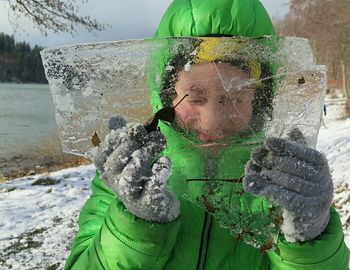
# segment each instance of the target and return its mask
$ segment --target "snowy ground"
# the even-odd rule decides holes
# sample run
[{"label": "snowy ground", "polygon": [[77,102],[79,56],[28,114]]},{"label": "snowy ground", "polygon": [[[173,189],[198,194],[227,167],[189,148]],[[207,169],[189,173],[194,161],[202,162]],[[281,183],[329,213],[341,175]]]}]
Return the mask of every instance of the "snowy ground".
[{"label": "snowy ground", "polygon": [[325,123],[326,127],[321,127],[318,138],[317,148],[327,156],[332,173],[335,189],[334,199],[333,202],[339,213],[341,218],[345,234],[345,240],[349,248],[350,246],[350,119],[342,120],[336,120],[332,119],[328,120],[326,117]]},{"label": "snowy ground", "polygon": [[[94,166],[83,166],[78,168],[67,169],[47,175],[38,175],[19,179],[0,185],[0,269],[45,269],[49,270],[62,269],[69,252],[72,239],[77,229],[77,220],[80,209],[90,193],[90,183],[95,171]],[[350,119],[344,120],[336,120],[333,113],[325,119],[326,128],[322,127],[320,131],[317,148],[327,155],[332,170],[335,183],[335,197],[334,202],[341,216],[346,236],[347,245],[350,246]],[[38,186],[32,184],[39,180]]]},{"label": "snowy ground", "polygon": [[[68,255],[72,239],[77,229],[77,220],[80,209],[90,194],[90,182],[95,172],[94,166],[81,166],[83,167],[67,169],[46,175],[39,175],[32,177],[22,178],[0,186],[0,269],[45,269],[49,270],[59,269],[63,269],[64,262]],[[39,185],[33,185],[37,179],[43,179]]]}]

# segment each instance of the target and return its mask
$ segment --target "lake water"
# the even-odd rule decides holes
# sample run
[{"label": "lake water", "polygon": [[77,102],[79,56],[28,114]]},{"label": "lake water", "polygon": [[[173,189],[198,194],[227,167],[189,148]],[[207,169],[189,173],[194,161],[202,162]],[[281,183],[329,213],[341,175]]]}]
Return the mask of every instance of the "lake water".
[{"label": "lake water", "polygon": [[51,94],[48,85],[30,84],[14,84],[0,83],[0,157],[7,157],[21,153],[25,149],[29,148],[34,149],[44,139],[46,139],[56,132],[56,126],[54,114],[54,106]]}]

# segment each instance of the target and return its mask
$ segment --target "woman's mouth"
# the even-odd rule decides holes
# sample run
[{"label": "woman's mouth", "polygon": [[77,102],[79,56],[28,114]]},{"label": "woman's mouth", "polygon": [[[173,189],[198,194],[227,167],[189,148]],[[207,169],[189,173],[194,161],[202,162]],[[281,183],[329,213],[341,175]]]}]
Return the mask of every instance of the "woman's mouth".
[{"label": "woman's mouth", "polygon": [[209,142],[221,140],[224,137],[220,136],[215,136],[207,134],[202,132],[198,132],[197,134],[198,138],[204,142]]}]

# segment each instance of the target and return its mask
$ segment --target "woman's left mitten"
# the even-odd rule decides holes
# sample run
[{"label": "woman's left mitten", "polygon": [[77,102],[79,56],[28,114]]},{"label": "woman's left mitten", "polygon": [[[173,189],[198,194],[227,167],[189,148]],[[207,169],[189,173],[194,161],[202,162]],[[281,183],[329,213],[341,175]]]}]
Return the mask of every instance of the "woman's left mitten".
[{"label": "woman's left mitten", "polygon": [[289,139],[275,138],[267,138],[264,147],[259,148],[252,152],[251,158],[246,167],[246,173],[243,182],[245,190],[259,196],[265,196],[282,207],[283,211],[283,221],[281,230],[287,240],[291,242],[311,240],[321,234],[328,224],[330,213],[330,207],[333,197],[333,182],[326,158],[323,154],[316,150],[306,146],[305,139],[301,132],[297,129],[293,129],[289,135]]}]

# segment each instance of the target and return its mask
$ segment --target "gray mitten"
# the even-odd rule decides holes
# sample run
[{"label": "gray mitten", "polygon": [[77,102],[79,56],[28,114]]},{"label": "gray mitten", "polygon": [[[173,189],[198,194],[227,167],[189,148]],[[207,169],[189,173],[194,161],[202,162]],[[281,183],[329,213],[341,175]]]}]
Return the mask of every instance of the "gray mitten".
[{"label": "gray mitten", "polygon": [[161,151],[165,149],[166,143],[165,139],[159,131],[155,131],[148,134],[143,125],[134,123],[126,123],[122,117],[112,118],[109,123],[110,132],[105,138],[98,148],[94,158],[95,165],[108,185],[118,196],[129,211],[138,217],[148,221],[161,223],[173,221],[179,216],[179,203],[175,195],[166,189],[166,185],[170,172],[170,163],[168,159],[164,157],[157,159]]},{"label": "gray mitten", "polygon": [[333,184],[331,175],[326,158],[322,153],[306,146],[304,135],[297,129],[293,129],[289,135],[289,140],[278,138],[267,138],[264,147],[258,148],[253,151],[251,158],[246,167],[243,183],[245,191],[250,192],[259,196],[266,196],[283,208],[283,221],[281,229],[287,241],[291,242],[311,240],[321,234],[326,227],[328,223],[330,215],[330,207],[333,197]]}]

